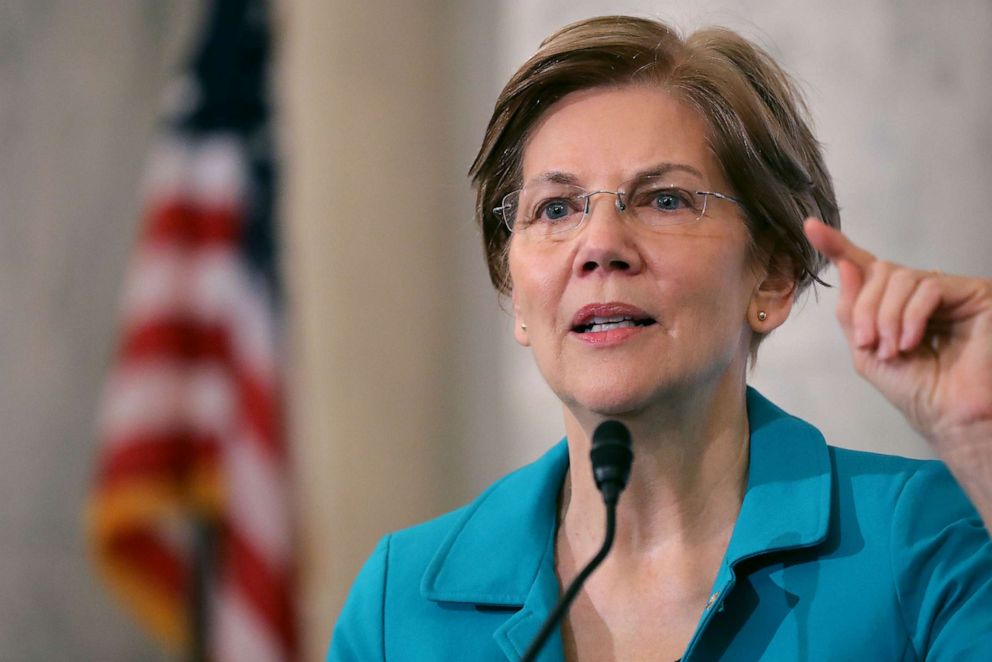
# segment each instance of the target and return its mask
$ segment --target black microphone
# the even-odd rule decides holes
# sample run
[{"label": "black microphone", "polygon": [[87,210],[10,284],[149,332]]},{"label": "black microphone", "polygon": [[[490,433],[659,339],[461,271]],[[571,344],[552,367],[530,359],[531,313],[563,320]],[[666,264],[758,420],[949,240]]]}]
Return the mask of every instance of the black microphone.
[{"label": "black microphone", "polygon": [[599,425],[594,432],[590,454],[595,482],[607,505],[616,505],[620,493],[626,487],[633,458],[630,433],[625,424],[615,420],[606,420]]},{"label": "black microphone", "polygon": [[595,482],[603,497],[607,513],[606,535],[603,545],[595,556],[576,577],[559,599],[554,609],[545,621],[540,631],[522,657],[520,662],[532,662],[577,595],[583,584],[606,557],[612,546],[615,534],[616,507],[620,494],[625,487],[628,479],[633,458],[630,433],[624,424],[615,420],[607,420],[598,425],[594,432],[590,454]]}]

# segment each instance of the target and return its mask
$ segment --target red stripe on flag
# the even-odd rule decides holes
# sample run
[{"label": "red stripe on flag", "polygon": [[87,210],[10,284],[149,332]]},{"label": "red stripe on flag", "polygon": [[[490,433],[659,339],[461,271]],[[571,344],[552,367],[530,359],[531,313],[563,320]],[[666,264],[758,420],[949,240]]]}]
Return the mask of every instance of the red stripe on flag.
[{"label": "red stripe on flag", "polygon": [[195,201],[178,196],[174,199],[157,201],[149,210],[147,223],[142,239],[145,244],[152,245],[158,243],[178,244],[190,248],[199,248],[211,245],[224,245],[237,246],[241,236],[241,221],[240,210],[226,206],[202,207]]},{"label": "red stripe on flag", "polygon": [[289,588],[292,582],[286,571],[278,571],[265,561],[251,544],[236,530],[228,528],[227,533],[229,569],[233,576],[233,583],[244,596],[254,612],[266,623],[270,626],[282,645],[289,651],[295,651],[294,607]]},{"label": "red stripe on flag", "polygon": [[272,457],[281,458],[285,456],[286,452],[278,434],[282,427],[278,402],[273,396],[274,390],[272,386],[252,377],[243,370],[238,375],[238,388],[244,422],[247,424],[259,446]]},{"label": "red stripe on flag", "polygon": [[148,477],[159,477],[180,487],[193,470],[201,471],[209,467],[217,467],[220,461],[220,450],[216,439],[199,437],[189,432],[177,432],[158,435],[150,434],[135,434],[122,440],[101,458],[98,474],[98,479],[102,489],[109,488],[117,482]]},{"label": "red stripe on flag", "polygon": [[193,318],[172,316],[167,318],[151,319],[129,329],[123,340],[120,357],[125,362],[136,362],[151,358],[169,359],[179,363],[215,361],[228,365],[234,364],[232,356],[230,330],[227,325],[204,323]]}]

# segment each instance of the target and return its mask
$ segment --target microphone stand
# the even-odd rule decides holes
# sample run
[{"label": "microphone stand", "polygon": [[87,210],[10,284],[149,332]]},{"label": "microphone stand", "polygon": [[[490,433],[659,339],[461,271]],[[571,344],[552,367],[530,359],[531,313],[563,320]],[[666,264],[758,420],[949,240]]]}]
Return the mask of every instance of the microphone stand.
[{"label": "microphone stand", "polygon": [[543,624],[541,629],[522,657],[520,662],[533,662],[553,630],[555,629],[588,578],[607,556],[614,541],[616,525],[616,507],[620,494],[625,487],[629,476],[632,458],[630,434],[625,425],[616,420],[608,420],[601,423],[594,431],[590,455],[594,478],[606,506],[607,521],[605,539],[599,551],[574,579],[559,599],[555,607]]},{"label": "microphone stand", "polygon": [[599,551],[575,578],[560,598],[554,609],[544,623],[541,629],[521,659],[521,662],[533,662],[546,641],[572,603],[587,579],[606,557],[612,546],[615,534],[616,514],[616,500],[606,504],[607,519],[605,539]]}]

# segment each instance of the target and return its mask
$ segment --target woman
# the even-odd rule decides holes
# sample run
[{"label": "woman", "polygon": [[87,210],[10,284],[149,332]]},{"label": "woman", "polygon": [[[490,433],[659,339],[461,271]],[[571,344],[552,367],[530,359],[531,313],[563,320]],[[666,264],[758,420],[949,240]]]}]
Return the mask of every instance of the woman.
[{"label": "woman", "polygon": [[[530,347],[545,379],[562,402],[567,439],[534,464],[510,475],[462,510],[383,539],[359,577],[335,630],[329,659],[517,659],[533,638],[561,591],[598,550],[605,521],[588,460],[591,432],[605,417],[623,420],[632,432],[636,462],[618,509],[618,540],[538,659],[975,659],[992,647],[992,471],[992,282],[915,271],[879,261],[838,232],[839,218],[831,182],[791,81],[765,53],[731,31],[709,29],[683,40],[659,21],[608,16],[572,24],[551,36],[503,89],[473,170],[491,280],[512,298],[517,342]],[[838,314],[859,372],[881,390],[933,444],[954,477],[942,465],[831,448],[813,427],[782,412],[745,385],[746,367],[763,338],[786,320],[796,296],[813,281],[827,258],[838,266],[842,285]]]}]

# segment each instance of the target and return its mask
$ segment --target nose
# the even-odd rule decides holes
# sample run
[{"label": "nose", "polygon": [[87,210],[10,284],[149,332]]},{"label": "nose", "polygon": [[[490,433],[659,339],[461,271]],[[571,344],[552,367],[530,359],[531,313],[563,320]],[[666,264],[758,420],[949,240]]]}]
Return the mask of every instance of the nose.
[{"label": "nose", "polygon": [[[578,275],[588,275],[594,273],[606,274],[615,272],[631,274],[639,272],[643,266],[640,250],[635,240],[633,224],[625,218],[622,197],[609,191],[597,191],[589,194],[586,200],[586,217],[578,237],[579,245],[575,257],[575,268]],[[606,196],[598,197],[600,193],[616,196],[612,198]]]}]

